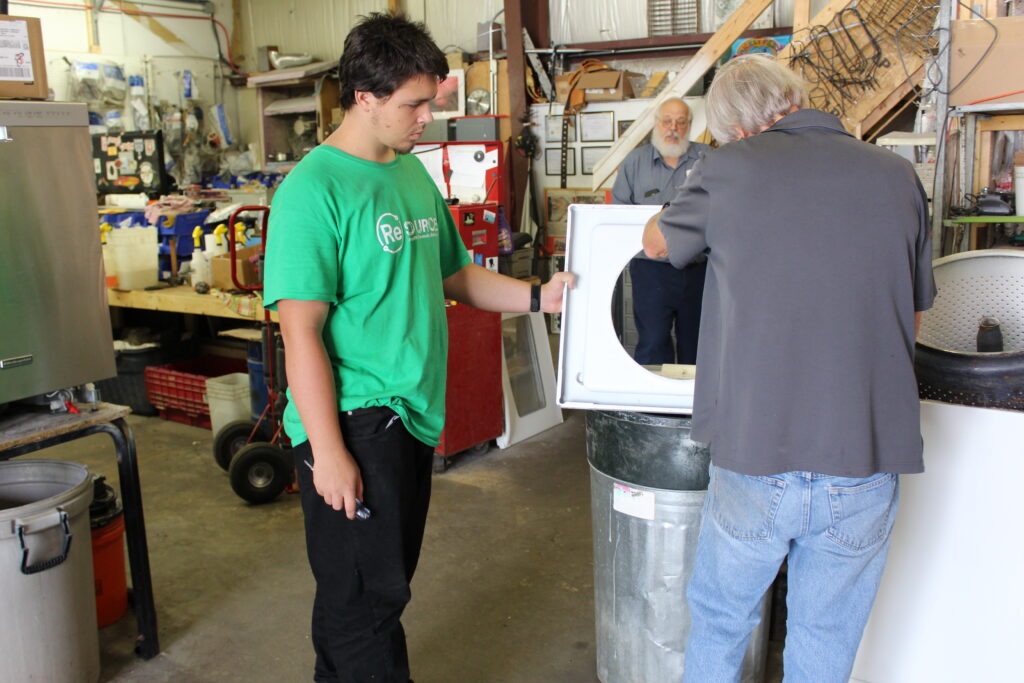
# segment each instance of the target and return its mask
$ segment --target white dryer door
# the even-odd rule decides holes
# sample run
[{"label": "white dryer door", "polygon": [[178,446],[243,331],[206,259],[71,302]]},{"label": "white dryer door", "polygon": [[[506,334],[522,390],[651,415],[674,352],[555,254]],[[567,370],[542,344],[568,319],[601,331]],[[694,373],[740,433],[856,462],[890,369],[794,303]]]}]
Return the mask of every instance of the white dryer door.
[{"label": "white dryer door", "polygon": [[582,204],[569,206],[566,249],[566,270],[577,275],[576,287],[567,292],[563,310],[556,392],[559,405],[566,408],[605,409],[692,414],[695,366],[674,366],[671,370],[682,375],[682,379],[669,378],[646,369],[635,362],[620,343],[613,326],[612,313],[612,297],[618,276],[641,247],[642,233],[647,220],[660,209],[655,206],[591,205]]}]

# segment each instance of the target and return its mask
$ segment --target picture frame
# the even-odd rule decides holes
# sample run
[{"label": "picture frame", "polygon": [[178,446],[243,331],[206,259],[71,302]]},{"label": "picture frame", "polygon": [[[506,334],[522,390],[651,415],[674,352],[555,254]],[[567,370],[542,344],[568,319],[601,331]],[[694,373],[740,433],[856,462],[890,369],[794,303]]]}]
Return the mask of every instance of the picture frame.
[{"label": "picture frame", "polygon": [[569,115],[549,115],[545,116],[545,142],[552,143],[550,142],[560,143],[562,132],[562,119],[568,116],[569,120],[569,129],[567,138],[568,142],[576,142],[576,116],[571,114]]},{"label": "picture frame", "polygon": [[[561,147],[550,147],[545,150],[545,175],[552,176],[561,176]],[[577,174],[576,159],[576,149],[571,147],[566,150],[566,165],[567,167],[566,176],[573,176]]]},{"label": "picture frame", "polygon": [[564,226],[567,220],[568,208],[570,204],[611,204],[611,192],[607,189],[592,190],[588,188],[578,188],[544,188],[544,217],[549,229],[551,225]]},{"label": "picture frame", "polygon": [[617,137],[621,138],[632,124],[634,123],[634,120],[619,120],[617,123]]},{"label": "picture frame", "polygon": [[580,150],[580,171],[582,175],[593,175],[594,165],[612,148],[609,146],[592,146],[590,147],[582,147]]},{"label": "picture frame", "polygon": [[444,119],[465,116],[465,72],[461,69],[454,69],[449,71],[448,76],[439,86],[438,92],[441,93],[446,83],[453,79],[456,81],[456,87],[446,95],[430,101],[430,111],[435,119]]},{"label": "picture frame", "polygon": [[600,112],[581,112],[579,116],[580,142],[614,142],[616,132],[614,112],[610,111],[602,111]]}]

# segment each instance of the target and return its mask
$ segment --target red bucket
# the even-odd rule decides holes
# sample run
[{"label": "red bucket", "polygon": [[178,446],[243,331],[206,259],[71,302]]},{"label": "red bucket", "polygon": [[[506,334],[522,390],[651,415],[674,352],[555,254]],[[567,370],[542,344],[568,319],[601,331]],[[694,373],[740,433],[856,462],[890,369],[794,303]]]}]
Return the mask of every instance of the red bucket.
[{"label": "red bucket", "polygon": [[117,622],[127,611],[127,588],[123,538],[124,534],[124,514],[120,514],[105,526],[91,530],[93,553],[93,564],[98,626],[101,628]]},{"label": "red bucket", "polygon": [[98,626],[102,628],[118,621],[127,611],[127,588],[125,558],[123,537],[125,528],[123,512],[113,489],[105,483],[105,477],[97,476],[93,478],[94,494],[90,510],[91,537],[94,583]]}]

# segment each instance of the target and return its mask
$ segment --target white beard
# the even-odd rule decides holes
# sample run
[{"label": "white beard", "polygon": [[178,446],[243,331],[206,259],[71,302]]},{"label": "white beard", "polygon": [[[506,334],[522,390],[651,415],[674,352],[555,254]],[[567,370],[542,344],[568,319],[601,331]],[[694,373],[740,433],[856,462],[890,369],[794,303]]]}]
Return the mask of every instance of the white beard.
[{"label": "white beard", "polygon": [[689,139],[682,139],[678,142],[670,142],[664,137],[654,134],[651,139],[652,144],[663,158],[680,158],[685,154],[690,145]]}]

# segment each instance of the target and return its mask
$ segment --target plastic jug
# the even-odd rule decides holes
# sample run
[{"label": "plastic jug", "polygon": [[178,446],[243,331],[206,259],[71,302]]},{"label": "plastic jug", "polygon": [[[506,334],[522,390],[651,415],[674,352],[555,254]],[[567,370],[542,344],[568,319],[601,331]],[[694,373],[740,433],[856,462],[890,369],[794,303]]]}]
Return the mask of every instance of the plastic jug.
[{"label": "plastic jug", "polygon": [[118,288],[123,290],[142,289],[159,284],[158,267],[159,248],[157,227],[121,228],[109,232],[107,245],[117,269]]}]

